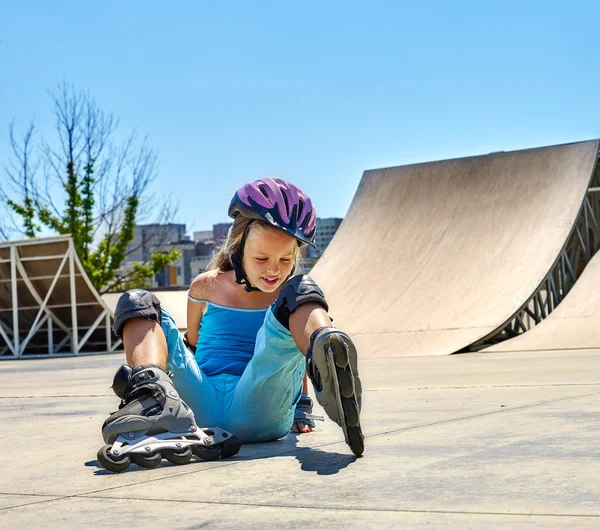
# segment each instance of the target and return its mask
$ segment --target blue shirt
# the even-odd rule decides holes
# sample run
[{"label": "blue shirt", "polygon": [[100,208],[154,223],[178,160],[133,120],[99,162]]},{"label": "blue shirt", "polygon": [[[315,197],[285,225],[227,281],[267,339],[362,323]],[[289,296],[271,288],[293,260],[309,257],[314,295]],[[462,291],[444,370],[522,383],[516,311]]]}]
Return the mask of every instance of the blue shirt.
[{"label": "blue shirt", "polygon": [[188,295],[189,299],[195,302],[205,302],[207,306],[200,323],[199,336],[195,358],[199,366],[207,377],[223,373],[227,373],[241,376],[246,366],[253,356],[255,348],[257,334],[263,323],[268,309],[241,309],[224,306],[205,300],[195,299]]}]

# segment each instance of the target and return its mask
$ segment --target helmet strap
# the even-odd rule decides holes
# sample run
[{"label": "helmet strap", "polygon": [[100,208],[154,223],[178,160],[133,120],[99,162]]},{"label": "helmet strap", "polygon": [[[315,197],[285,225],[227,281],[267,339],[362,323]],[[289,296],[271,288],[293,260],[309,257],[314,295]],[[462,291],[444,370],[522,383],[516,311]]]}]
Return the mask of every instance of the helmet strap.
[{"label": "helmet strap", "polygon": [[244,230],[240,244],[239,250],[231,256],[231,260],[234,270],[236,278],[236,283],[245,286],[244,289],[247,292],[255,292],[261,290],[252,286],[243,268],[243,263],[244,249],[249,230],[255,219],[251,219],[248,223]]}]

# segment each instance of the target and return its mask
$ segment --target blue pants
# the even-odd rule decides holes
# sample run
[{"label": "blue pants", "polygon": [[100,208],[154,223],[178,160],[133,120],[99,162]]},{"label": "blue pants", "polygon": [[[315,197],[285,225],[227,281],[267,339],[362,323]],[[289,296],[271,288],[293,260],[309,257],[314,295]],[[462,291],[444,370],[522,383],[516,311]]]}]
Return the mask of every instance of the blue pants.
[{"label": "blue pants", "polygon": [[275,317],[271,309],[266,312],[265,319],[257,335],[254,354],[241,376],[226,374],[207,376],[199,367],[191,351],[187,349],[171,315],[163,307],[162,312],[162,328],[166,337],[168,350],[167,370],[173,372],[173,382],[181,398],[192,408],[199,428],[219,427],[234,434],[244,443],[269,441],[280,438],[291,430],[296,404],[300,398],[304,371],[304,357],[298,349],[290,332]]}]

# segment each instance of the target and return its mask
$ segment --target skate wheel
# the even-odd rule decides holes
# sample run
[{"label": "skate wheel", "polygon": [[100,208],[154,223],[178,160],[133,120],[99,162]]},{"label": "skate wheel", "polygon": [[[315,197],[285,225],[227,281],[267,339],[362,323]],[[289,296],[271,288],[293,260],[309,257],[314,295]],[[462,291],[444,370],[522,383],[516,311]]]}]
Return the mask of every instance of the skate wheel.
[{"label": "skate wheel", "polygon": [[338,367],[343,369],[347,367],[349,363],[349,359],[347,349],[340,336],[336,334],[334,335],[330,336],[330,346],[332,350],[335,363]]},{"label": "skate wheel", "polygon": [[222,454],[222,448],[220,445],[204,446],[198,445],[194,445],[193,450],[194,454],[201,459],[208,461],[217,460]]},{"label": "skate wheel", "polygon": [[130,459],[128,455],[124,455],[120,457],[113,456],[110,452],[111,447],[110,445],[106,445],[99,449],[97,454],[97,458],[100,464],[106,469],[113,472],[118,473],[122,472],[128,469],[130,463]]},{"label": "skate wheel", "polygon": [[181,450],[165,449],[162,452],[164,458],[173,464],[178,465],[188,464],[192,457],[192,450],[188,447]]},{"label": "skate wheel", "polygon": [[361,428],[358,426],[356,427],[347,427],[348,443],[351,450],[355,456],[359,457],[363,454],[364,450],[364,437],[362,434]]},{"label": "skate wheel", "polygon": [[351,371],[349,367],[345,368],[340,368],[336,366],[336,371],[340,388],[340,392],[343,397],[347,398],[351,398],[354,393],[353,378]]},{"label": "skate wheel", "polygon": [[242,444],[236,436],[231,436],[228,440],[223,443],[222,454],[222,458],[228,458],[233,456],[237,454],[241,448]]},{"label": "skate wheel", "polygon": [[161,453],[158,451],[150,453],[130,453],[130,457],[132,462],[142,468],[151,469],[157,467],[160,463],[162,459]]},{"label": "skate wheel", "polygon": [[357,427],[359,424],[359,411],[355,400],[351,398],[342,398],[342,403],[345,419],[345,424],[349,427]]}]

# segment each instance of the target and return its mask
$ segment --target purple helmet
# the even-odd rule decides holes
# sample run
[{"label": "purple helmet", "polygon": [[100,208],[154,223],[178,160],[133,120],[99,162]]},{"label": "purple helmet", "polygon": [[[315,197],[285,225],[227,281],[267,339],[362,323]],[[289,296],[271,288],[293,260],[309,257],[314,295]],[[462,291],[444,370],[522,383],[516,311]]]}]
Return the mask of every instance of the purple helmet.
[{"label": "purple helmet", "polygon": [[236,192],[231,202],[228,213],[230,217],[234,218],[239,214],[249,218],[263,220],[283,230],[297,239],[314,247],[314,241],[316,229],[316,212],[309,197],[297,187],[281,179],[275,178],[265,178],[245,185]]}]

